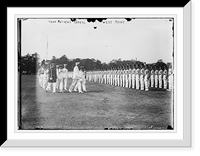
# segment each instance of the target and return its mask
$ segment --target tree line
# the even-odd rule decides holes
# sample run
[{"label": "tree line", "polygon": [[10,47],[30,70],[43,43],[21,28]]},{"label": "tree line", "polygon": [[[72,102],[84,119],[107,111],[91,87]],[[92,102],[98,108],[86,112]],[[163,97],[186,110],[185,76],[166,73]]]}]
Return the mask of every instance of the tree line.
[{"label": "tree line", "polygon": [[[101,62],[100,60],[92,58],[80,59],[81,58],[70,59],[65,55],[64,55],[59,58],[57,58],[54,56],[49,60],[40,60],[40,56],[36,53],[30,54],[28,53],[27,55],[21,56],[21,58],[19,61],[20,72],[23,74],[36,74],[41,65],[43,65],[49,62],[53,62],[57,64],[55,65],[60,65],[67,64],[67,67],[69,71],[72,71],[76,62],[80,62],[80,66],[83,66],[86,71],[97,70],[102,70],[114,68],[116,69],[119,67],[125,67],[132,64],[136,64],[144,66],[147,63],[140,61],[131,59],[129,60],[114,59],[109,62],[110,63]],[[149,64],[147,65],[153,66],[151,65],[158,66],[159,66],[163,68],[166,67],[167,67],[172,63],[164,63],[161,59],[156,62],[157,63]]]}]

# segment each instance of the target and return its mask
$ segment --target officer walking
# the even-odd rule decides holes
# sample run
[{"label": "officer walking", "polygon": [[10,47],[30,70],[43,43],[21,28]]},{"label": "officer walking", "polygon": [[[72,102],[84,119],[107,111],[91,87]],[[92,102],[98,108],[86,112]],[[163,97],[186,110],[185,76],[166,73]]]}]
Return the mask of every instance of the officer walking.
[{"label": "officer walking", "polygon": [[73,70],[73,73],[72,80],[73,78],[72,83],[69,88],[69,92],[71,93],[77,83],[79,79],[79,67],[78,69],[79,62],[77,62],[76,61],[75,66]]}]

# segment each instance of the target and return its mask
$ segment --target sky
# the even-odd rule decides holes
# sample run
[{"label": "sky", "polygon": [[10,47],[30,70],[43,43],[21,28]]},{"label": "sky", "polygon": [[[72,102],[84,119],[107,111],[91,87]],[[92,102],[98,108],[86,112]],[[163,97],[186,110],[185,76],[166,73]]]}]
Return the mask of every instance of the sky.
[{"label": "sky", "polygon": [[73,22],[69,19],[65,19],[29,19],[22,21],[22,36],[21,40],[22,46],[22,51],[21,55],[31,54],[37,52],[40,56],[41,59],[51,59],[54,55],[57,59],[64,55],[66,55],[69,59],[80,58],[82,59],[87,58],[93,58],[102,62],[108,63],[114,59],[129,60],[133,59],[149,63],[153,63],[158,61],[158,59],[163,59],[164,62],[172,62],[173,43],[172,30],[172,26],[173,22],[168,19],[152,19],[138,18],[128,21],[122,18],[108,19],[101,22],[97,21],[93,22],[89,22],[85,19],[77,19]]}]

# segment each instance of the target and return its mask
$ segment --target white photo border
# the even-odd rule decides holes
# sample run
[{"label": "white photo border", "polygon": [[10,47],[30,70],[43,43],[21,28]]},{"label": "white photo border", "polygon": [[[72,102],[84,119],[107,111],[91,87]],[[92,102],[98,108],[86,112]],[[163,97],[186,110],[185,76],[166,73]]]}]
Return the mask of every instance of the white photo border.
[{"label": "white photo border", "polygon": [[[8,80],[9,84],[7,84],[8,90],[7,105],[7,124],[8,122],[7,133],[8,137],[6,141],[2,146],[5,147],[75,147],[191,147],[191,73],[191,25],[191,1],[183,8],[167,8],[167,12],[164,8],[124,8],[126,9],[118,8],[89,8],[91,9],[83,8],[59,8],[55,11],[51,11],[56,8],[8,8],[7,24],[8,26],[7,51],[9,60],[7,64],[7,70],[12,71],[7,73]],[[175,28],[178,37],[175,40],[175,48],[177,61],[177,65],[175,71],[177,76],[175,82],[177,82],[177,91],[175,95],[175,100],[177,103],[177,118],[175,120],[177,127],[176,131],[169,133],[170,132],[158,133],[156,131],[152,133],[146,132],[145,133],[141,132],[132,133],[128,132],[119,133],[110,131],[106,133],[100,133],[88,131],[87,133],[79,132],[62,133],[62,132],[36,132],[38,133],[17,132],[16,127],[16,107],[17,99],[16,95],[17,87],[17,69],[16,60],[17,56],[16,49],[16,16],[30,17],[33,16],[55,16],[66,15],[70,16],[75,15],[80,16],[80,14],[89,15],[93,14],[97,17],[101,17],[108,14],[118,16],[132,15],[143,16],[162,16],[162,17],[170,15],[177,18],[177,28]],[[52,15],[52,12],[56,12],[57,13]],[[77,9],[80,12],[77,14]],[[143,12],[145,9],[145,15]]]}]

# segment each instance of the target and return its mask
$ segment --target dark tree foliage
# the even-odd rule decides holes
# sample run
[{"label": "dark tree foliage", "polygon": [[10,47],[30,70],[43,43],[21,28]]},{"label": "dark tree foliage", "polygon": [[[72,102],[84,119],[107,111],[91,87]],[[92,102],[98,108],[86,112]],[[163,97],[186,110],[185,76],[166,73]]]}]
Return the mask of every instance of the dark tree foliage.
[{"label": "dark tree foliage", "polygon": [[19,61],[21,70],[20,69],[21,73],[26,74],[36,74],[37,72],[38,67],[39,69],[39,64],[38,59],[39,61],[39,55],[36,53],[30,55],[29,52],[27,55],[23,56],[19,59],[22,59]]},{"label": "dark tree foliage", "polygon": [[83,66],[86,71],[99,70],[118,69],[122,69],[126,68],[131,67],[134,65],[137,65],[137,67],[143,67],[147,66],[149,68],[160,68],[161,66],[161,69],[167,68],[172,64],[170,63],[164,63],[161,59],[156,62],[151,64],[147,64],[144,62],[136,60],[131,59],[129,60],[114,59],[109,62],[110,63],[101,62],[101,61],[97,59],[91,58],[79,59],[81,58],[70,59],[65,55],[61,56],[60,58],[56,58],[54,55],[51,60],[43,60],[39,62],[39,55],[36,53],[32,54],[28,54],[24,56],[21,57],[21,63],[20,61],[21,67],[21,72],[24,74],[36,74],[38,69],[39,69],[40,65],[43,65],[48,62],[53,62],[57,64],[55,65],[59,65],[64,66],[62,65],[67,64],[67,69],[70,71],[72,71],[75,65],[75,62],[80,62],[80,66]]}]

